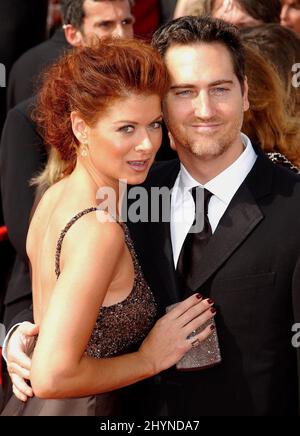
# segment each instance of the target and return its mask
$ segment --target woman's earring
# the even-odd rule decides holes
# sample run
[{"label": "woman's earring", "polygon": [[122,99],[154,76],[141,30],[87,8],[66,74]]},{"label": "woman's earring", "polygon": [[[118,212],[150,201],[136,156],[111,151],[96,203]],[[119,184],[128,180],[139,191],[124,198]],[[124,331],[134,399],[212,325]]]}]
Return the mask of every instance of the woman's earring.
[{"label": "woman's earring", "polygon": [[88,155],[88,150],[87,146],[83,145],[80,147],[80,153],[82,157],[87,157]]},{"label": "woman's earring", "polygon": [[82,157],[87,157],[88,155],[88,145],[87,138],[88,137],[84,136],[82,138],[82,143],[80,147],[80,153]]}]

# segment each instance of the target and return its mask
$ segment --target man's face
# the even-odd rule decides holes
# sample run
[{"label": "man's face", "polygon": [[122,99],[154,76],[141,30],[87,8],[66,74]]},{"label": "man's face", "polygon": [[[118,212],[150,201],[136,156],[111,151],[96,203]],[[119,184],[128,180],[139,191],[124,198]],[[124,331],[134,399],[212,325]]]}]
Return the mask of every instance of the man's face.
[{"label": "man's face", "polygon": [[233,0],[216,0],[212,12],[213,17],[222,19],[239,27],[252,27],[257,26],[264,23],[260,20],[258,20],[251,16],[244,10],[241,7],[237,1]]},{"label": "man's face", "polygon": [[102,1],[85,0],[84,5],[84,9],[85,15],[81,31],[85,44],[88,45],[91,41],[94,35],[98,36],[99,38],[111,36],[125,38],[129,38],[133,37],[133,24],[134,20],[131,11],[130,5],[128,0]]},{"label": "man's face", "polygon": [[171,86],[164,103],[165,119],[174,141],[173,145],[183,162],[192,159],[208,160],[221,156],[232,147],[241,147],[240,131],[243,120],[243,112],[249,109],[247,81],[243,95],[237,76],[235,75],[231,55],[225,46],[219,43],[197,43],[189,45],[173,45],[167,51],[165,60],[171,77]]}]

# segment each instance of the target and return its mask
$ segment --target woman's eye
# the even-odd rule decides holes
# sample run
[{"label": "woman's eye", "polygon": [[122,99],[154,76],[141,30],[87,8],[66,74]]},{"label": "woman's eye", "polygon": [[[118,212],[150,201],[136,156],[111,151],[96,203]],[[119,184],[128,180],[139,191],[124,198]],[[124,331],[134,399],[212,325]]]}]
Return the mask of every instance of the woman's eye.
[{"label": "woman's eye", "polygon": [[150,126],[151,127],[154,129],[158,129],[162,128],[162,121],[158,121],[151,123]]},{"label": "woman's eye", "polygon": [[126,133],[132,133],[134,130],[134,126],[130,125],[127,125],[122,127],[118,130],[121,132]]}]

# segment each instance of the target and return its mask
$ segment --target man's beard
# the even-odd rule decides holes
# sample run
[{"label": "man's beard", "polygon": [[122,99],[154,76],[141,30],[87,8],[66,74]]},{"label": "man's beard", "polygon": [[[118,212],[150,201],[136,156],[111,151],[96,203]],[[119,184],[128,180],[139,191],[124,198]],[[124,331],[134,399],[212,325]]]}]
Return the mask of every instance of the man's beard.
[{"label": "man's beard", "polygon": [[210,143],[205,142],[205,138],[201,141],[188,141],[188,138],[184,146],[184,147],[190,150],[193,155],[203,160],[218,157],[222,155],[229,149],[232,142],[228,140],[227,142],[224,137],[224,140]]},{"label": "man's beard", "polygon": [[190,151],[194,156],[202,160],[207,160],[219,157],[226,153],[235,142],[239,139],[243,120],[243,111],[241,116],[235,123],[231,125],[229,131],[215,135],[209,135],[201,134],[199,138],[195,137],[194,138],[186,132],[182,132],[175,126],[170,125],[170,130],[176,144],[185,149]]}]

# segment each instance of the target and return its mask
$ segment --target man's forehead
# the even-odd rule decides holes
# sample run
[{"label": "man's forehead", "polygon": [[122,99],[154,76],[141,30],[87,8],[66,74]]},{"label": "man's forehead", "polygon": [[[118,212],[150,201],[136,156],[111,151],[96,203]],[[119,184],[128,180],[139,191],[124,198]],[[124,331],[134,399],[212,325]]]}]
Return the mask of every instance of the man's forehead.
[{"label": "man's forehead", "polygon": [[197,61],[202,59],[208,61],[207,54],[218,56],[225,58],[231,59],[230,53],[227,47],[223,44],[217,41],[215,42],[195,42],[187,44],[174,44],[170,46],[167,50],[165,55],[165,59],[167,64],[172,63],[172,64],[177,63],[183,64],[184,63],[188,63],[192,64]]},{"label": "man's forehead", "polygon": [[172,46],[167,50],[165,58],[167,66],[169,70],[172,79],[182,81],[189,80],[193,82],[203,79],[211,81],[210,78],[214,81],[219,79],[220,74],[228,79],[232,79],[234,72],[233,62],[229,51],[226,46],[218,42],[206,43],[201,42],[187,45],[176,45]]},{"label": "man's forehead", "polygon": [[84,9],[85,17],[97,16],[98,17],[101,15],[104,19],[109,18],[109,16],[117,11],[121,11],[126,15],[130,15],[131,11],[129,0],[85,0],[84,5],[83,4]]}]

